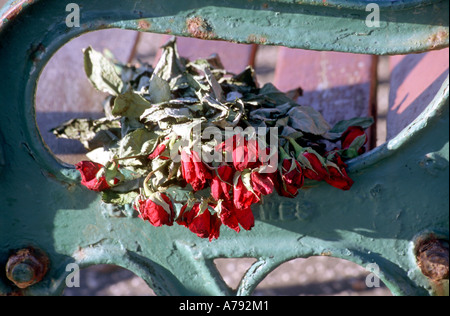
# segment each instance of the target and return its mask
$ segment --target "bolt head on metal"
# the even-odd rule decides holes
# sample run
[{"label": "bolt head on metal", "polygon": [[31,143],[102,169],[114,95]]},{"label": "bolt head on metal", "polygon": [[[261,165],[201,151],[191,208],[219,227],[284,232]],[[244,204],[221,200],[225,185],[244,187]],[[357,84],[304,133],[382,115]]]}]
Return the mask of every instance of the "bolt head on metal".
[{"label": "bolt head on metal", "polygon": [[42,251],[32,248],[26,248],[18,251],[9,257],[6,267],[6,277],[10,280],[18,287],[22,289],[26,288],[41,281],[47,272],[49,261],[47,256]]},{"label": "bolt head on metal", "polygon": [[417,250],[417,256],[418,264],[423,274],[434,281],[440,281],[449,278],[449,253],[448,242],[434,238],[431,238],[420,243]]}]

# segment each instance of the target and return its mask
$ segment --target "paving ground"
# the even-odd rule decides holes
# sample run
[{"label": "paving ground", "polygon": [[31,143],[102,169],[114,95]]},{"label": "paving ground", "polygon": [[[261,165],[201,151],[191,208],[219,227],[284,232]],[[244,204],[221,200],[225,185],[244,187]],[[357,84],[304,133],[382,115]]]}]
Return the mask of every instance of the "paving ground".
[{"label": "paving ground", "polygon": [[[355,264],[339,259],[323,257],[314,257],[306,259],[295,259],[284,264],[275,270],[262,281],[252,295],[259,296],[386,296],[392,295],[383,284],[378,288],[367,288],[366,283],[367,272]],[[154,296],[153,291],[146,285],[144,281],[127,270],[117,267],[101,265],[92,267],[81,271],[80,288],[66,288],[64,296],[88,296],[92,295],[101,296]],[[237,287],[242,276],[254,261],[254,259],[221,259],[216,263],[226,283],[233,288]]]},{"label": "paving ground", "polygon": [[[359,296],[368,295],[372,296],[391,295],[383,285],[379,288],[368,288],[365,284],[365,280],[368,274],[364,269],[350,262],[338,259],[326,257],[315,257],[307,259],[296,259],[284,264],[270,274],[257,288],[254,295],[328,295]],[[80,113],[72,112],[68,114],[61,107],[61,100],[54,94],[63,93],[62,99],[69,100],[74,94],[77,102],[85,102],[79,100],[80,96],[79,92],[84,91],[87,97],[89,87],[81,87],[79,91],[70,90],[74,78],[79,77],[82,61],[70,59],[66,56],[59,60],[59,65],[64,62],[64,68],[73,69],[69,72],[65,69],[66,73],[56,87],[53,81],[47,79],[58,75],[62,68],[49,63],[39,85],[37,99],[37,119],[41,132],[57,125],[56,121],[63,121]],[[141,296],[154,295],[153,291],[138,277],[129,271],[115,266],[100,265],[81,270],[80,288],[68,288],[63,294],[67,296],[85,295],[92,296],[127,296],[132,295]],[[378,97],[378,144],[383,143],[385,139],[385,120],[387,108],[388,92],[388,77],[386,59],[380,59],[379,77],[380,81]],[[240,279],[254,260],[250,259],[221,259],[216,261],[217,266],[227,284],[234,288],[239,284]],[[276,50],[272,47],[261,47],[257,56],[257,75],[261,83],[270,82],[273,77],[274,65]],[[61,151],[57,146],[57,142],[48,135],[42,132],[44,139],[57,156],[64,161],[71,163],[78,161],[82,154],[76,152],[76,146],[67,151]],[[145,38],[143,43],[133,55],[124,56],[125,59],[152,59],[156,53],[157,43],[153,41],[145,45]],[[85,109],[79,112],[97,113],[98,109]],[[134,41],[135,35],[126,37],[128,45]],[[0,0],[0,7],[4,4],[6,0]],[[110,37],[104,41],[113,41]]]}]

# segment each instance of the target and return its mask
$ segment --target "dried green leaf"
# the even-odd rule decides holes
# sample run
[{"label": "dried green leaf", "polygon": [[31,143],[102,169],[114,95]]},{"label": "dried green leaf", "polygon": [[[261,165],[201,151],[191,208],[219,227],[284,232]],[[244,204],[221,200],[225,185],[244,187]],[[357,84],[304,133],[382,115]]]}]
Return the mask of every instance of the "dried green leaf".
[{"label": "dried green leaf", "polygon": [[189,85],[189,86],[195,94],[198,99],[201,100],[210,92],[210,86],[201,82],[194,77],[193,75],[189,74],[185,74],[185,77]]},{"label": "dried green leaf", "polygon": [[341,150],[340,153],[342,158],[347,159],[351,159],[357,157],[359,155],[357,150],[353,148],[347,148],[349,149]]},{"label": "dried green leaf", "polygon": [[356,137],[351,144],[349,148],[356,149],[354,150],[359,150],[360,148],[364,146],[365,142],[367,141],[367,137],[365,133],[361,135]]},{"label": "dried green leaf", "polygon": [[162,47],[163,51],[161,56],[155,68],[154,73],[160,78],[168,82],[173,78],[183,74],[186,70],[185,64],[183,63],[181,58],[179,57],[176,45],[176,41],[175,36],[167,43]]},{"label": "dried green leaf", "polygon": [[247,66],[244,71],[232,77],[232,79],[228,81],[231,83],[243,85],[253,88],[257,88],[258,86],[254,69],[250,66]]},{"label": "dried green leaf", "polygon": [[193,117],[189,109],[187,108],[165,108],[164,111],[168,116],[176,119],[178,123],[179,122],[185,122],[193,119]]},{"label": "dried green leaf", "polygon": [[210,95],[209,94],[204,97],[202,101],[208,106],[209,106],[209,110],[210,114],[208,115],[209,114],[206,115],[210,118],[209,120],[213,123],[217,125],[222,125],[223,123],[228,117],[230,113],[230,108],[227,106],[218,101]]},{"label": "dried green leaf", "polygon": [[261,120],[267,122],[276,122],[280,116],[284,115],[286,113],[277,108],[260,108],[249,112],[249,118],[252,120]]},{"label": "dried green leaf", "polygon": [[[156,146],[159,135],[156,133],[148,130],[144,128],[140,128],[128,134],[120,141],[119,146],[119,158],[134,156],[144,156],[148,155],[153,151]],[[130,161],[128,160],[123,160],[124,163]]]},{"label": "dried green leaf", "polygon": [[211,66],[207,60],[203,59],[199,59],[195,61],[196,62],[189,64],[196,68],[204,73],[206,81],[207,81],[210,87],[210,91],[213,96],[220,102],[224,102],[225,101],[224,94],[222,88],[210,69]]},{"label": "dried green leaf", "polygon": [[157,188],[161,187],[168,179],[166,174],[160,170],[159,170],[155,172],[154,173],[151,180],[152,187]]},{"label": "dried green leaf", "polygon": [[359,155],[359,151],[364,145],[367,139],[366,133],[355,138],[351,144],[348,149],[341,150],[341,156],[345,159],[351,159],[356,157]]},{"label": "dried green leaf", "polygon": [[188,188],[183,188],[179,186],[174,185],[166,189],[165,194],[170,197],[173,202],[176,203],[181,203],[185,204],[189,199],[192,191]]},{"label": "dried green leaf", "polygon": [[120,125],[118,121],[112,121],[105,118],[96,120],[94,119],[81,118],[79,119],[72,119],[51,130],[56,137],[76,140],[80,141],[87,150],[91,150],[105,145],[107,146],[114,142],[118,141],[120,134]]},{"label": "dried green leaf", "polygon": [[191,198],[192,192],[189,188],[183,188],[176,185],[174,185],[170,187],[163,193],[166,194],[172,200],[174,208],[175,216],[176,219],[179,215],[183,206],[188,203],[189,199]]},{"label": "dried green leaf", "polygon": [[311,107],[307,106],[296,106],[291,109],[287,114],[290,118],[289,123],[290,126],[305,133],[308,133],[316,135],[323,135],[329,131],[331,127],[330,126],[320,113]]},{"label": "dried green leaf", "polygon": [[[281,136],[288,137],[294,139],[294,140],[303,136],[304,135],[302,132],[298,131],[293,128],[289,126],[285,125],[283,128],[282,133],[281,131]],[[289,118],[288,116],[287,118]]]},{"label": "dried green leaf", "polygon": [[103,202],[108,204],[123,205],[133,203],[138,194],[136,191],[126,192],[123,193],[110,190],[106,190],[102,192],[102,200]]},{"label": "dried green leaf", "polygon": [[120,116],[132,118],[139,118],[143,114],[145,110],[151,107],[151,103],[149,102],[140,95],[132,90],[129,90],[125,93],[120,95],[115,99],[114,104],[112,111],[112,114],[116,116]]},{"label": "dried green leaf", "polygon": [[160,78],[157,74],[153,74],[150,81],[149,89],[150,99],[152,103],[157,103],[168,102],[171,98],[171,94],[169,82]]},{"label": "dried green leaf", "polygon": [[121,78],[117,72],[114,64],[106,58],[100,53],[95,50],[91,47],[89,47],[84,50],[84,64],[85,72],[90,81],[97,90],[108,93],[112,95],[119,95],[122,91],[124,84]]},{"label": "dried green leaf", "polygon": [[137,118],[121,117],[120,121],[121,129],[121,138],[125,137],[128,134],[136,130],[141,128],[145,128],[145,125],[140,122],[139,122]]},{"label": "dried green leaf", "polygon": [[370,117],[356,117],[349,120],[344,120],[340,121],[333,126],[330,130],[327,135],[324,135],[329,139],[339,139],[343,133],[347,130],[348,127],[353,126],[359,126],[364,129],[368,128],[374,123],[374,119]]},{"label": "dried green leaf", "polygon": [[116,149],[114,148],[110,148],[100,147],[91,151],[86,154],[87,158],[92,161],[100,164],[105,165],[110,161],[112,160],[116,153]]},{"label": "dried green leaf", "polygon": [[157,104],[145,110],[140,117],[140,121],[144,123],[152,123],[156,124],[160,121],[168,117],[168,115],[161,104]]},{"label": "dried green leaf", "polygon": [[190,121],[185,123],[175,124],[171,125],[171,130],[175,135],[180,136],[185,139],[189,139],[192,131],[197,125],[207,122],[205,118],[199,118],[201,119],[195,118],[192,122]]},{"label": "dried green leaf", "polygon": [[277,89],[274,85],[270,83],[266,83],[260,90],[259,92],[259,96],[266,98],[266,102],[268,100],[273,102],[275,106],[284,105],[287,103],[293,105],[297,105],[295,102],[284,93]]}]

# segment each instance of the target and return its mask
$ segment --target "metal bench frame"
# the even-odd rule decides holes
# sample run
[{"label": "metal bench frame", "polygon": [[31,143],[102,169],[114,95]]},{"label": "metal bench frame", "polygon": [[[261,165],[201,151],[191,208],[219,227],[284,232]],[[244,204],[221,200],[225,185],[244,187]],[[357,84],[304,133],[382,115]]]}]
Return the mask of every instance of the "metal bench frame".
[{"label": "metal bench frame", "polygon": [[[381,24],[379,28],[368,28],[365,23],[368,14],[362,1],[326,1],[310,0],[297,3],[286,0],[232,0],[224,2],[208,0],[189,1],[173,0],[158,1],[78,0],[81,10],[81,27],[68,28],[65,23],[67,0],[23,0],[10,2],[0,12],[0,248],[0,294],[50,295],[63,293],[68,263],[76,263],[83,267],[102,263],[119,265],[132,271],[145,280],[157,295],[250,295],[260,281],[279,265],[291,259],[323,255],[346,259],[363,266],[374,262],[380,267],[379,276],[394,295],[418,295],[443,294],[449,280],[434,280],[422,274],[416,258],[418,243],[430,238],[448,240],[449,232],[449,136],[449,83],[448,78],[426,110],[392,140],[349,162],[349,173],[356,183],[348,193],[322,184],[308,190],[302,190],[295,201],[273,195],[253,210],[258,220],[253,230],[238,234],[223,228],[220,239],[209,243],[180,227],[156,228],[133,216],[115,216],[115,212],[102,206],[99,195],[79,186],[79,176],[73,167],[59,162],[44,144],[35,121],[34,97],[40,73],[53,54],[69,40],[86,32],[106,28],[120,28],[193,37],[311,49],[382,55],[413,53],[448,47],[448,1],[379,1]],[[252,257],[258,259],[246,273],[236,291],[231,290],[222,279],[213,262],[214,258],[235,258]],[[22,249],[29,249],[28,253],[16,253]]]}]

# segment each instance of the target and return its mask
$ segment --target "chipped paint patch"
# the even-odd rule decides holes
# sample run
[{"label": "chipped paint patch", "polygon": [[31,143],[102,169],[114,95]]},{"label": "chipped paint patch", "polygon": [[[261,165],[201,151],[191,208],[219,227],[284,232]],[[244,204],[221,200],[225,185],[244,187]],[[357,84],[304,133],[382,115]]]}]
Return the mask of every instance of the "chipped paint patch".
[{"label": "chipped paint patch", "polygon": [[149,30],[151,26],[151,23],[149,21],[145,20],[139,20],[138,23],[138,29],[141,30]]},{"label": "chipped paint patch", "polygon": [[267,38],[264,36],[257,35],[253,34],[250,34],[247,38],[247,42],[251,43],[260,44],[265,44],[267,42]]},{"label": "chipped paint patch", "polygon": [[72,255],[72,256],[77,262],[81,262],[86,259],[87,255],[84,249],[80,247],[78,247],[78,248]]},{"label": "chipped paint patch", "polygon": [[40,43],[36,45],[34,44],[32,44],[29,50],[29,54],[30,58],[35,64],[39,62],[41,60],[42,54],[43,54],[47,51],[46,50],[45,46],[41,43]]}]

